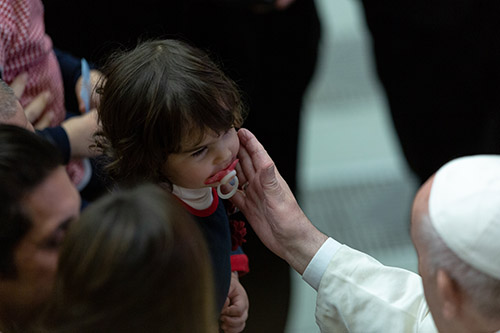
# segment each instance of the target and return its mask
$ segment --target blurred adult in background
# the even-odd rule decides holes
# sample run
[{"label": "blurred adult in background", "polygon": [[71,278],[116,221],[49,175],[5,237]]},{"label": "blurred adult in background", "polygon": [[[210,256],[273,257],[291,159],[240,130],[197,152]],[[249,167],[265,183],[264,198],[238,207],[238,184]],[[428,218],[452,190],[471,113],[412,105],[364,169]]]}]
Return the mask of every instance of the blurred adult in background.
[{"label": "blurred adult in background", "polygon": [[99,155],[99,151],[91,147],[94,141],[93,136],[98,127],[96,110],[94,109],[87,113],[80,115],[76,115],[64,120],[59,126],[49,126],[42,129],[35,129],[32,124],[32,120],[44,110],[47,100],[43,97],[44,93],[40,94],[35,98],[23,109],[19,101],[19,97],[22,96],[26,85],[26,76],[21,74],[12,82],[10,87],[0,78],[0,123],[9,124],[19,126],[35,132],[42,137],[51,143],[58,149],[62,156],[62,164],[67,165],[71,158],[89,158],[89,161],[92,165],[92,173],[88,175],[88,180],[83,188],[79,188],[82,199],[82,209],[90,201],[106,192],[108,184],[103,174],[96,168]]},{"label": "blurred adult in background", "polygon": [[24,328],[33,323],[51,293],[58,260],[59,250],[70,220],[78,216],[80,209],[80,197],[62,165],[62,159],[55,147],[34,133],[17,126],[0,124],[0,298],[0,331],[5,333],[16,331],[25,332]]},{"label": "blurred adult in background", "polygon": [[[50,126],[60,125],[70,112],[79,114],[78,105],[83,105],[79,92],[81,85],[81,61],[62,51],[55,52],[51,38],[46,34],[44,22],[44,7],[41,0],[0,0],[0,78],[10,85],[17,79],[21,77],[24,82],[23,94],[19,96],[21,105],[26,108],[38,99],[43,100],[40,111],[33,118],[29,119],[35,127],[40,129]],[[92,165],[88,159],[73,159],[66,166],[67,171],[74,184],[82,191],[89,183],[93,170]],[[96,103],[91,103],[90,107],[94,107]],[[92,71],[94,78],[97,71]]]},{"label": "blurred adult in background", "polygon": [[78,220],[71,224],[61,249],[59,263],[52,296],[42,320],[42,327],[49,332],[187,332],[218,332],[212,271],[207,246],[201,233],[194,221],[171,195],[153,185],[141,185],[134,189],[120,191],[104,197],[87,208]]},{"label": "blurred adult in background", "polygon": [[484,0],[442,0],[430,2],[396,1],[385,0],[375,1],[362,0],[366,19],[371,34],[378,75],[385,90],[395,128],[408,164],[422,183],[444,163],[459,156],[483,153],[500,153],[500,61],[500,40],[497,36],[500,32],[500,2]]},{"label": "blurred adult in background", "polygon": [[[243,0],[239,1],[223,0],[182,0],[170,1],[148,0],[124,4],[120,1],[75,0],[70,2],[61,0],[45,0],[46,28],[56,45],[77,55],[85,57],[98,64],[117,47],[132,47],[140,39],[159,37],[183,39],[211,53],[221,64],[224,70],[242,89],[249,110],[249,114],[244,126],[252,130],[265,145],[292,189],[296,190],[296,172],[300,117],[304,94],[313,74],[316,62],[320,32],[320,25],[313,0]],[[246,331],[283,331],[286,320],[289,296],[289,267],[281,260],[276,258],[263,246],[250,228],[244,248],[250,260],[250,273],[241,281],[248,293],[251,305]]]},{"label": "blurred adult in background", "polygon": [[50,37],[45,32],[43,17],[43,3],[39,0],[1,0],[0,5],[0,77],[10,85],[17,76],[23,73],[28,77],[25,92],[19,99],[24,108],[41,93],[45,92],[48,103],[39,118],[35,119],[35,123],[41,121],[41,126],[58,125],[65,117],[64,95],[62,75]]},{"label": "blurred adult in background", "polygon": [[[80,199],[62,164],[62,158],[54,147],[36,134],[17,126],[0,124],[0,270],[0,332],[28,332],[32,329],[38,329],[38,318],[50,298],[51,310],[47,313],[46,322],[52,332],[168,331],[183,332],[216,332],[217,318],[214,307],[213,282],[206,246],[198,229],[177,202],[167,197],[163,190],[146,186],[130,192],[119,193],[102,201],[96,206],[91,205],[81,223],[74,224],[59,265],[60,251],[70,224],[79,216]],[[56,270],[60,271],[56,282]],[[54,285],[58,286],[52,294]]]}]

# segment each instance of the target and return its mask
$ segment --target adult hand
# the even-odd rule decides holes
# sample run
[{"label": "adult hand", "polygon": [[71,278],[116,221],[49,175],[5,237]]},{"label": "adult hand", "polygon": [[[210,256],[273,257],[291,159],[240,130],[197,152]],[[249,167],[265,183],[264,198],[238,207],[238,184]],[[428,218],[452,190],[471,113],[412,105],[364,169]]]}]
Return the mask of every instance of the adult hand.
[{"label": "adult hand", "polygon": [[242,331],[245,327],[248,316],[249,302],[247,294],[245,290],[239,281],[237,272],[232,272],[229,293],[222,310],[220,318],[222,330],[226,333],[237,333]]},{"label": "adult hand", "polygon": [[[100,95],[96,93],[96,89],[98,86],[103,76],[99,70],[91,69],[90,72],[90,103],[89,110],[93,109],[98,107],[100,99]],[[83,78],[84,77],[80,76],[77,81],[75,87],[75,91],[78,103],[78,107],[80,112],[85,114],[85,103],[80,94],[83,82]]]},{"label": "adult hand", "polygon": [[[28,120],[34,127],[38,129],[42,129],[49,126],[55,114],[51,110],[44,112],[48,103],[49,103],[51,99],[51,95],[49,91],[44,91],[39,94],[33,98],[29,104],[25,108],[24,106],[24,111]],[[10,85],[14,92],[17,98],[20,99],[23,94],[27,84],[28,80],[28,75],[25,71],[16,77]]]},{"label": "adult hand", "polygon": [[288,186],[279,173],[270,157],[264,148],[251,132],[241,128],[238,132],[240,143],[240,150],[238,155],[240,162],[241,176],[238,172],[238,177],[249,183],[244,190],[240,190],[230,199],[233,204],[241,210],[262,242],[274,253],[284,259],[295,269],[302,274],[311,259],[328,237],[314,227],[302,211]]}]

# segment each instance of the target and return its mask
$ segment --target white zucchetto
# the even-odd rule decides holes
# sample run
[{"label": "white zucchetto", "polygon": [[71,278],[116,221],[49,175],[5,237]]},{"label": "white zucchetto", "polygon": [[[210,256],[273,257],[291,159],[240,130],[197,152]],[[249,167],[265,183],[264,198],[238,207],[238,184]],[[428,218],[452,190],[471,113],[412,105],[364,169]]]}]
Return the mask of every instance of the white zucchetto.
[{"label": "white zucchetto", "polygon": [[492,155],[478,155],[459,158],[447,163],[437,171],[431,188],[429,202],[429,216],[434,227],[447,246],[460,258],[469,265],[486,274],[500,280],[500,156]]}]

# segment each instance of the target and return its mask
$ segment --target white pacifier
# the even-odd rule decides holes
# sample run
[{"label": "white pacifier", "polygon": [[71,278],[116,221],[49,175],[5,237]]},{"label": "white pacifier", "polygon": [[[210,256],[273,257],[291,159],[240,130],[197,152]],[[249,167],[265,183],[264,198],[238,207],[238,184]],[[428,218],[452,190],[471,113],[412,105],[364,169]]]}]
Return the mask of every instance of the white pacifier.
[{"label": "white pacifier", "polygon": [[[217,186],[217,192],[220,198],[224,199],[228,199],[232,197],[236,192],[238,188],[239,184],[239,181],[237,176],[236,175],[236,170],[232,170],[221,179],[220,183],[221,184]],[[229,183],[233,186],[230,192],[226,193],[227,194],[222,193],[221,189],[221,185],[224,185]]]}]

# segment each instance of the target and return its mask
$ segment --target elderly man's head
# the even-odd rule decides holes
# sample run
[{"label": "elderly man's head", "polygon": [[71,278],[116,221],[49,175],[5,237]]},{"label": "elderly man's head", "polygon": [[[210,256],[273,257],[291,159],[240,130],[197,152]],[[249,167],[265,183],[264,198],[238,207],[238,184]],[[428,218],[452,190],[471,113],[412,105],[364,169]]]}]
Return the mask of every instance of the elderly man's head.
[{"label": "elderly man's head", "polygon": [[0,296],[0,332],[7,326],[16,325],[27,321],[31,315],[45,300],[51,291],[58,258],[58,248],[63,238],[69,221],[79,215],[80,203],[79,194],[69,179],[64,168],[61,164],[61,158],[53,146],[35,134],[16,126],[0,125]]},{"label": "elderly man's head", "polygon": [[418,253],[419,261],[419,271],[422,277],[426,298],[438,329],[443,332],[473,331],[479,328],[483,331],[497,330],[500,322],[500,156],[477,156],[455,159],[443,167],[421,187],[415,199],[412,214],[412,238]]}]

